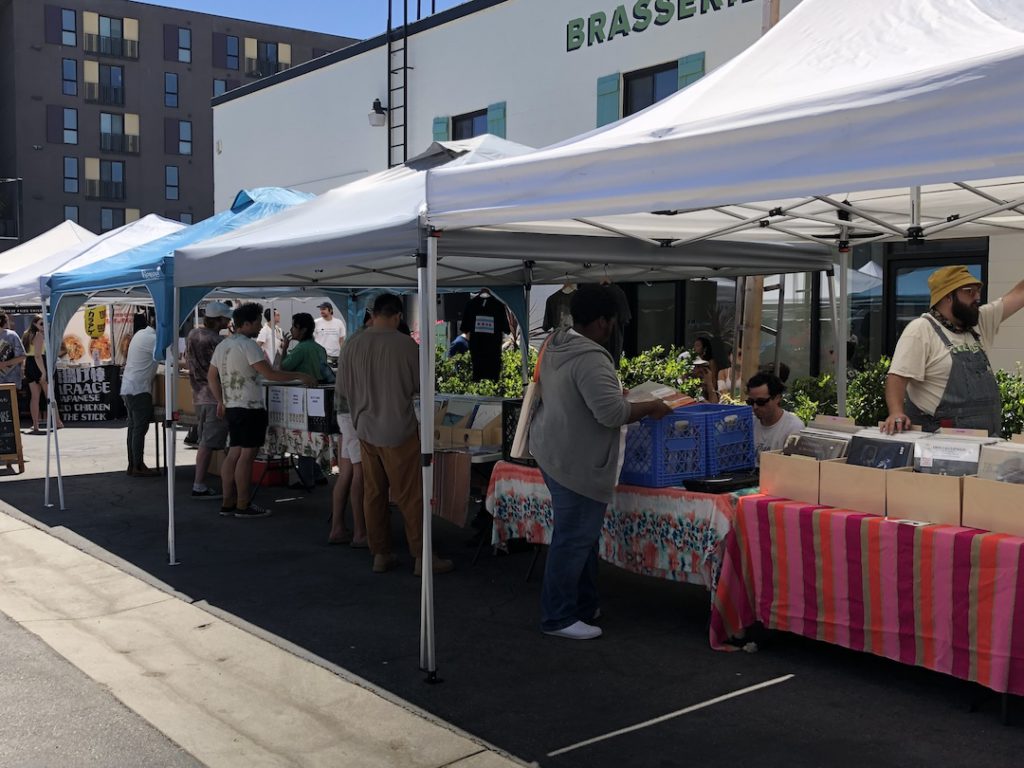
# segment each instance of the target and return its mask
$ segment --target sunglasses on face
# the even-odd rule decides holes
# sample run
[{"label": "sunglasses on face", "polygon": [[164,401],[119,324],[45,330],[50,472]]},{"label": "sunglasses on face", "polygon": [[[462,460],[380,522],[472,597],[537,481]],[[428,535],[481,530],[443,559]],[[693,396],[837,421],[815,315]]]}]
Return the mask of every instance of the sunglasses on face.
[{"label": "sunglasses on face", "polygon": [[754,406],[763,407],[770,403],[772,397],[767,397],[763,398],[746,398],[746,404],[752,407]]}]

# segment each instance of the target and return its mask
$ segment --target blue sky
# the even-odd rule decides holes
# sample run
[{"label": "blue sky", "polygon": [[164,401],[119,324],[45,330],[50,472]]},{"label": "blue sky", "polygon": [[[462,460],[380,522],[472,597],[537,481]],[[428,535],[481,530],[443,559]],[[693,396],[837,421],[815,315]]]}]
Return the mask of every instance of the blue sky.
[{"label": "blue sky", "polygon": [[[249,20],[358,38],[368,38],[383,33],[386,28],[388,0],[146,0],[154,4]],[[440,11],[461,4],[462,0],[435,0],[436,10]],[[393,0],[393,18],[400,24],[402,16],[402,0]],[[420,0],[421,15],[430,15],[431,0]],[[416,18],[416,0],[408,0],[410,21]]]}]

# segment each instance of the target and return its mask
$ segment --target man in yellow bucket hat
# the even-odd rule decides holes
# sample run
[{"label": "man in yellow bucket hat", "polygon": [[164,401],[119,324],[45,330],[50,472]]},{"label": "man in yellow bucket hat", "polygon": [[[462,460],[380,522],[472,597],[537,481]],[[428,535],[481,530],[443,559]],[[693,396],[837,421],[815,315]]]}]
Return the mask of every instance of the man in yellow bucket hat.
[{"label": "man in yellow bucket hat", "polygon": [[1024,306],[1024,280],[999,299],[981,306],[982,283],[962,265],[938,268],[929,278],[930,311],[910,322],[901,335],[894,353],[885,388],[888,416],[881,429],[893,434],[919,424],[925,431],[935,431],[941,427],[984,429],[990,435],[998,436],[1001,428],[1001,397],[986,350],[991,348],[1001,323]]}]

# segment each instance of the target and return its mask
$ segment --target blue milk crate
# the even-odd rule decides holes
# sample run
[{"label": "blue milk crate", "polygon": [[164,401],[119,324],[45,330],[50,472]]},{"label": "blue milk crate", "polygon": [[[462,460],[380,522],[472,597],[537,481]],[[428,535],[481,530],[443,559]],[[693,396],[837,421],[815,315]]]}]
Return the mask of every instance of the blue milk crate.
[{"label": "blue milk crate", "polygon": [[753,435],[753,409],[745,405],[699,404],[687,407],[687,411],[695,411],[703,414],[705,421],[705,448],[707,476],[712,477],[735,470],[750,469],[755,466],[756,456]]},{"label": "blue milk crate", "polygon": [[705,418],[703,414],[693,413],[693,406],[677,409],[671,414],[659,420],[646,418],[628,426],[625,444],[625,455],[620,479],[620,483],[648,487],[665,487],[678,484],[684,479],[705,477],[705,453],[703,437],[705,429]]}]

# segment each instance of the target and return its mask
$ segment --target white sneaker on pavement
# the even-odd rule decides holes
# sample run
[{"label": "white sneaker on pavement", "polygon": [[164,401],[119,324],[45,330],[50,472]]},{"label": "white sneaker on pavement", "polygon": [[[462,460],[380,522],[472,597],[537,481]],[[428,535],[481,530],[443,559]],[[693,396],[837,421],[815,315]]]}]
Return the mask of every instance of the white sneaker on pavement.
[{"label": "white sneaker on pavement", "polygon": [[602,632],[601,628],[590,625],[582,621],[576,621],[576,622],[562,629],[549,631],[544,631],[544,634],[576,640],[585,640],[594,639],[601,636]]}]

